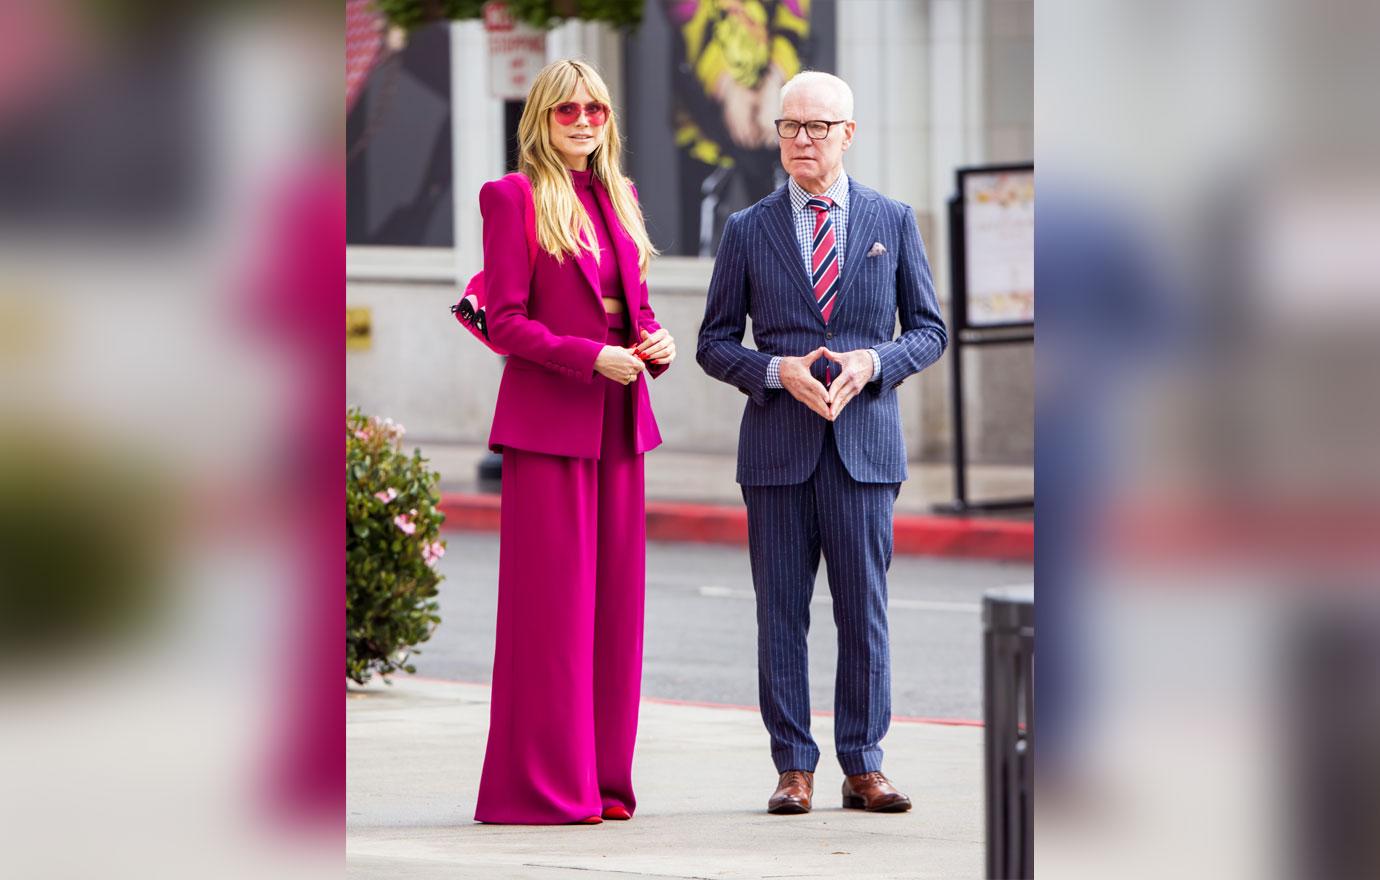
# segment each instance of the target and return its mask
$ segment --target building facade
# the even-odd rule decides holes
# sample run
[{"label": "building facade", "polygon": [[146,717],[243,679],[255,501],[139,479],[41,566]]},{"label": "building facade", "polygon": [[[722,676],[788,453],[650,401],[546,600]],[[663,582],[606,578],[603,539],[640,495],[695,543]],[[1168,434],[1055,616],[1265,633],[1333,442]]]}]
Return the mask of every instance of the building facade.
[{"label": "building facade", "polygon": [[[718,218],[774,180],[760,150],[734,153],[723,134],[685,122],[706,113],[695,90],[706,76],[734,76],[752,86],[753,64],[724,65],[706,32],[718,24],[724,45],[739,45],[747,32],[761,41],[760,64],[830,70],[853,87],[858,130],[844,167],[852,177],[914,207],[945,310],[950,298],[946,209],[957,167],[1031,161],[1033,153],[1033,5],[1031,0],[857,0],[760,2],[760,14],[736,32],[709,8],[720,4],[648,1],[644,25],[627,36],[602,25],[572,22],[550,32],[547,58],[581,57],[598,66],[611,87],[628,151],[628,168],[639,184],[654,239],[664,254],[652,264],[649,281],[654,309],[680,343],[678,366],[652,384],[653,399],[668,450],[733,453],[743,398],[733,389],[704,377],[692,360],[712,262]],[[480,21],[433,25],[414,34],[405,52],[377,67],[347,126],[351,150],[347,306],[368,311],[369,344],[348,354],[348,401],[404,423],[416,442],[484,444],[503,364],[455,325],[448,311],[465,279],[481,268],[478,188],[506,171],[505,133],[517,108],[490,96],[487,39]],[[1033,348],[999,346],[966,351],[968,452],[975,463],[1028,464],[1033,456]],[[900,390],[908,449],[914,461],[939,461],[951,454],[948,356]]]}]

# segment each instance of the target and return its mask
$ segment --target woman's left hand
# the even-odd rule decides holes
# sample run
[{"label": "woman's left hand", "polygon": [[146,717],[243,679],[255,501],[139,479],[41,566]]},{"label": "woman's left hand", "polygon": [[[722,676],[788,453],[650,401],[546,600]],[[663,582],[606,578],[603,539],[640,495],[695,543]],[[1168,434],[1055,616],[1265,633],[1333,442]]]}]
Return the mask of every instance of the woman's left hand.
[{"label": "woman's left hand", "polygon": [[661,365],[668,365],[675,359],[676,351],[674,340],[665,328],[661,328],[654,333],[649,334],[645,328],[641,330],[642,341],[635,349],[636,353],[650,363]]}]

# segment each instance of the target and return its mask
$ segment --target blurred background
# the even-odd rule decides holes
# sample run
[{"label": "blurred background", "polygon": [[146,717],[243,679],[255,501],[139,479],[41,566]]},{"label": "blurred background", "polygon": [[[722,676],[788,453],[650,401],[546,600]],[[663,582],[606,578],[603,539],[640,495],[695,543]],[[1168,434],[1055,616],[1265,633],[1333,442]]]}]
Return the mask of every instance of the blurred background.
[{"label": "blurred background", "polygon": [[1380,550],[1380,346],[1380,225],[1379,118],[1371,109],[1380,8],[1363,2],[1083,3],[1041,0],[1036,5],[1036,149],[1040,187],[1036,246],[1041,334],[1037,360],[1038,590],[1041,627],[1037,856],[1042,874],[1058,877],[1372,877],[1380,873],[1380,765],[1374,745],[1380,710],[1377,567]]},{"label": "blurred background", "polygon": [[337,324],[344,232],[342,18],[335,2],[171,3],[7,0],[0,2],[0,359],[5,412],[0,433],[0,643],[8,673],[0,690],[0,781],[5,831],[0,873],[7,877],[266,876],[338,873],[344,770],[339,675],[339,574],[344,344]]}]

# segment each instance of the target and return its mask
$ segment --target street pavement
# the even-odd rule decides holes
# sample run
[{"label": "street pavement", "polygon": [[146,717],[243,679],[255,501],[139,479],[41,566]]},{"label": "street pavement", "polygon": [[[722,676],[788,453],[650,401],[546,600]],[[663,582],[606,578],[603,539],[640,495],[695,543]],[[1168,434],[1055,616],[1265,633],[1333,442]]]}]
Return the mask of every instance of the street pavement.
[{"label": "street pavement", "polygon": [[[589,826],[491,826],[472,821],[487,732],[488,688],[401,676],[393,687],[377,684],[347,694],[347,876],[361,880],[450,880],[454,878],[612,880],[635,878],[957,878],[983,875],[982,732],[979,728],[896,722],[886,740],[888,773],[914,798],[915,810],[902,814],[870,814],[841,808],[838,764],[821,760],[816,780],[815,811],[801,816],[770,816],[764,808],[776,780],[767,755],[767,737],[755,712],[643,702],[634,772],[639,801],[633,820]],[[816,718],[815,729],[825,743],[831,739],[830,718]]]},{"label": "street pavement", "polygon": [[[755,706],[757,702],[755,602],[746,550],[737,546],[649,543],[643,693],[653,697]],[[894,715],[973,719],[981,716],[981,595],[985,588],[1032,582],[1031,565],[917,557],[895,557],[889,576],[893,706]],[[415,660],[420,675],[487,684],[492,666],[498,557],[497,535],[451,532],[441,570],[446,577],[440,588],[441,624]],[[832,711],[836,640],[825,567],[822,563],[814,594],[809,646],[813,708]]]}]

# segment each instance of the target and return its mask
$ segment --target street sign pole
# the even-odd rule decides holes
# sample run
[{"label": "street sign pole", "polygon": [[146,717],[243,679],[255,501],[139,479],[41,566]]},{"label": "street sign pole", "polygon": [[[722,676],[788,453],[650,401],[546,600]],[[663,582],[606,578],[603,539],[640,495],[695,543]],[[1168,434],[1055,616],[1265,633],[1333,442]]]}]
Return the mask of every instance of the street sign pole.
[{"label": "street sign pole", "polygon": [[[490,97],[500,103],[497,119],[500,142],[501,167],[505,173],[517,170],[518,143],[517,130],[526,95],[534,78],[546,61],[546,33],[516,20],[504,2],[485,3],[483,22],[486,53],[474,52],[475,47],[462,47],[452,29],[452,143],[457,193],[468,192],[469,177],[462,179],[462,170],[474,172],[474,162],[467,166],[460,159],[465,145],[481,151],[492,145],[476,143],[473,120],[459,109],[458,101],[475,99],[458,89],[456,71],[483,65],[482,55],[486,55]],[[461,255],[460,216],[463,212],[472,223],[473,205],[456,199],[457,266],[467,262],[471,271],[457,273],[457,279],[466,278],[482,265],[482,239],[477,233],[464,242],[473,252]],[[501,489],[502,456],[489,451],[477,464],[476,479],[481,491],[497,492]],[[490,169],[477,172],[478,181],[495,176],[499,162],[490,162]],[[478,77],[471,76],[462,81],[471,84],[478,81]]]}]

